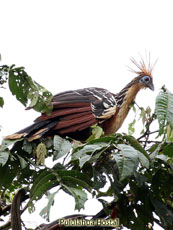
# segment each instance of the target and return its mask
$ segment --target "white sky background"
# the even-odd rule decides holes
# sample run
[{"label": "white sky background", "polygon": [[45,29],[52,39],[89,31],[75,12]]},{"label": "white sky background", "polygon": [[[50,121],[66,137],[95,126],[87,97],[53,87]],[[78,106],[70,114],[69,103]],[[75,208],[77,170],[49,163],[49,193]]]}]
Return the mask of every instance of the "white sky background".
[{"label": "white sky background", "polygon": [[[2,56],[1,64],[24,66],[27,72],[32,78],[52,92],[54,94],[65,90],[81,88],[92,86],[106,88],[115,93],[124,87],[135,75],[127,70],[127,66],[134,67],[128,59],[132,56],[139,60],[139,52],[145,57],[145,51],[150,51],[153,62],[158,58],[153,74],[155,86],[155,93],[149,90],[141,91],[137,97],[137,103],[142,106],[150,106],[154,108],[155,98],[160,88],[164,84],[173,92],[173,86],[172,82],[173,74],[173,34],[172,30],[173,26],[172,0],[163,1],[155,0],[120,0],[122,1],[82,0],[65,0],[61,1],[55,0],[0,0],[0,52]],[[5,105],[3,109],[0,109],[0,125],[2,126],[1,137],[19,130],[32,123],[32,122],[38,114],[32,111],[25,111],[23,106],[12,96],[5,90],[1,89],[0,95],[4,95],[5,99]],[[55,205],[51,220],[73,213],[74,203],[69,205],[72,199],[67,196],[62,196]],[[88,213],[93,214],[100,210],[101,206],[93,205],[88,208]],[[134,117],[129,116],[120,131],[127,132],[127,125]]]}]

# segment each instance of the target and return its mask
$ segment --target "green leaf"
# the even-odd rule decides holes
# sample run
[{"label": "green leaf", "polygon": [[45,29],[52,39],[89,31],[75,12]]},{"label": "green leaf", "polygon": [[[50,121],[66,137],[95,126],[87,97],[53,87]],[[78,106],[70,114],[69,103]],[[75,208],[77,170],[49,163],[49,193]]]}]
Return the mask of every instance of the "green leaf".
[{"label": "green leaf", "polygon": [[92,129],[92,135],[85,141],[88,142],[94,139],[100,138],[104,133],[103,129],[99,126],[97,125],[95,125],[91,127]]},{"label": "green leaf", "polygon": [[87,160],[91,163],[93,163],[97,161],[102,154],[103,153],[101,150],[100,152],[93,154],[89,160]]},{"label": "green leaf", "polygon": [[54,155],[53,160],[56,160],[60,158],[66,154],[71,150],[72,146],[70,142],[71,141],[66,140],[66,139],[61,137],[57,135],[55,135],[53,141],[54,148],[55,152],[54,150]]},{"label": "green leaf", "polygon": [[79,165],[81,169],[85,163],[91,159],[92,155],[86,155],[88,154],[84,155],[79,159]]},{"label": "green leaf", "polygon": [[54,198],[57,193],[57,191],[53,193],[48,195],[46,198],[48,199],[48,203],[47,203],[46,207],[43,208],[40,213],[40,217],[41,215],[42,217],[43,218],[47,221],[49,222],[50,220],[50,211],[51,207],[54,203]]},{"label": "green leaf", "polygon": [[155,160],[155,159],[157,156],[158,155],[163,143],[159,143],[154,150],[155,151],[152,151],[151,155],[150,153],[150,158],[152,161],[153,163]]},{"label": "green leaf", "polygon": [[137,149],[136,151],[133,147],[123,144],[119,144],[118,147],[120,149],[119,153],[117,153],[113,154],[113,158],[114,158],[117,164],[119,171],[119,175],[120,181],[124,180],[126,178],[132,176],[135,171],[137,167],[139,162],[138,159],[138,154]]},{"label": "green leaf", "polygon": [[24,139],[22,137],[21,139],[13,140],[7,140],[3,139],[1,144],[0,151],[4,151],[4,150],[8,149],[8,147],[15,143],[20,141]]},{"label": "green leaf", "polygon": [[147,152],[146,151],[141,145],[135,137],[128,135],[129,136],[126,135],[122,137],[125,138],[130,144],[130,145],[140,152],[144,154],[145,158],[146,157],[149,161],[150,159]]},{"label": "green leaf", "polygon": [[93,177],[94,181],[93,186],[94,189],[99,190],[99,189],[104,187],[107,181],[106,180],[106,176],[104,175],[100,172],[95,169],[95,167],[93,167]]},{"label": "green leaf", "polygon": [[22,149],[28,153],[31,154],[32,153],[35,146],[35,143],[31,142],[29,142],[25,139],[23,143],[23,145]]},{"label": "green leaf", "polygon": [[135,132],[135,128],[134,128],[136,121],[136,119],[134,119],[128,126],[128,134],[131,135]]},{"label": "green leaf", "polygon": [[144,125],[146,121],[147,121],[150,116],[151,112],[151,108],[148,106],[145,110],[142,106],[142,108],[140,108],[141,112],[140,115],[140,119],[142,119],[142,121],[143,125]]},{"label": "green leaf", "polygon": [[28,107],[32,108],[33,107],[37,104],[39,97],[39,93],[35,87],[35,90],[29,92],[27,98],[31,100],[31,101]]},{"label": "green leaf", "polygon": [[55,179],[57,177],[48,169],[43,169],[45,170],[40,170],[38,174],[36,174],[38,175],[34,177],[34,182],[31,189],[30,193],[31,197],[32,197],[35,192],[36,191],[38,190],[40,185],[46,183],[46,180],[47,182],[49,178],[53,179],[51,178]]},{"label": "green leaf", "polygon": [[89,177],[85,174],[79,172],[75,170],[65,170],[61,169],[55,170],[50,170],[46,169],[48,170],[44,170],[36,177],[30,192],[31,199],[30,206],[32,209],[33,205],[33,200],[37,200],[41,198],[48,190],[58,185],[63,186],[71,187],[78,189],[82,187],[90,191],[91,182]]},{"label": "green leaf", "polygon": [[[89,185],[90,187],[92,184],[92,183],[88,175],[84,173],[80,172],[76,170],[71,170],[59,169],[61,170],[57,169],[59,170],[55,170],[57,175],[61,178],[61,179],[66,177],[69,178],[67,177],[72,177],[79,180],[79,181],[83,181]],[[85,187],[88,188],[88,186]]]},{"label": "green leaf", "polygon": [[81,168],[82,168],[85,163],[90,160],[92,156],[96,151],[100,151],[106,148],[110,145],[109,143],[99,142],[101,143],[93,144],[89,144],[89,143],[81,147],[77,148],[77,150],[75,150],[75,151],[72,155],[72,161],[77,160],[79,160],[79,164]]},{"label": "green leaf", "polygon": [[0,164],[3,166],[7,163],[10,153],[9,151],[0,151]]},{"label": "green leaf", "polygon": [[33,201],[35,200],[39,200],[47,191],[56,186],[59,184],[57,176],[50,170],[43,170],[36,178],[34,182],[32,188],[31,186],[30,196],[30,200],[29,204],[30,210],[31,212],[33,208]]},{"label": "green leaf", "polygon": [[80,186],[88,190],[89,191],[91,191],[91,189],[89,185],[84,181],[74,177],[70,176],[64,176],[62,177],[61,178],[61,182],[66,185],[70,187],[73,187],[78,188],[78,186]]},{"label": "green leaf", "polygon": [[4,101],[2,97],[0,97],[0,107],[3,107],[4,103]]},{"label": "green leaf", "polygon": [[19,164],[18,160],[10,161],[9,159],[8,164],[6,164],[2,167],[0,164],[0,187],[1,195],[3,190],[10,189],[10,186],[12,186],[14,179],[18,174],[20,170]]},{"label": "green leaf", "polygon": [[21,168],[24,169],[28,164],[25,159],[17,154],[16,154],[20,162]]},{"label": "green leaf", "polygon": [[94,139],[88,142],[87,144],[94,144],[105,143],[109,143],[107,144],[113,143],[119,139],[120,137],[121,139],[121,135],[117,133],[116,134],[109,136],[104,136],[97,139]]},{"label": "green leaf", "polygon": [[75,209],[79,211],[83,208],[84,210],[84,203],[85,203],[87,199],[87,195],[85,191],[82,190],[82,188],[77,188],[69,187],[63,184],[63,186],[69,193],[70,194],[74,197],[75,201]]},{"label": "green leaf", "polygon": [[169,127],[171,126],[169,124],[167,127],[167,142],[173,142],[173,128]]},{"label": "green leaf", "polygon": [[168,90],[164,87],[163,86],[159,94],[156,99],[155,112],[156,110],[157,118],[159,122],[160,129],[163,129],[167,121],[170,126],[171,129],[173,129],[173,94],[168,91]]},{"label": "green leaf", "polygon": [[170,143],[170,144],[166,146],[162,152],[164,154],[169,157],[173,157],[173,143]]},{"label": "green leaf", "polygon": [[146,158],[144,154],[138,151],[138,157],[139,161],[143,167],[147,168],[148,169],[150,164],[148,163],[150,163],[148,159],[149,158]]},{"label": "green leaf", "polygon": [[41,143],[39,143],[36,149],[37,162],[35,163],[38,165],[44,165],[45,161],[45,158],[47,154],[47,150],[45,144]]},{"label": "green leaf", "polygon": [[9,74],[9,87],[12,94],[16,96],[17,100],[19,100],[22,104],[26,106],[27,102],[28,85],[26,80],[25,77],[27,77],[22,75],[23,71],[23,68],[21,67],[22,68],[10,69]]},{"label": "green leaf", "polygon": [[31,77],[25,72],[23,67],[16,68],[15,69],[13,65],[10,69],[9,74],[9,87],[12,94],[16,96],[17,100],[18,100],[25,106],[29,103],[30,103],[27,109],[33,108],[34,109],[39,112],[45,113],[43,112],[45,112],[49,114],[53,108],[52,103],[52,97],[53,97],[51,93],[39,84],[37,82],[33,81]]},{"label": "green leaf", "polygon": [[53,97],[52,93],[47,90],[42,86],[36,82],[34,81],[32,81],[31,77],[28,76],[29,86],[30,84],[30,89],[31,89],[28,94],[28,99],[30,99],[30,104],[28,108],[34,108],[36,111],[44,113],[45,112],[49,115],[52,110],[53,106],[51,102]]}]

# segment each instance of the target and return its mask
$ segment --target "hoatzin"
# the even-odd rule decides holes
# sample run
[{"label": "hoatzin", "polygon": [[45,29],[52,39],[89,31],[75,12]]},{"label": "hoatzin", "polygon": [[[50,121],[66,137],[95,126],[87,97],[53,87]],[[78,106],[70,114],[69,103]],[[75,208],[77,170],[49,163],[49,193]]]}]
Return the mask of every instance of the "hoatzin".
[{"label": "hoatzin", "polygon": [[72,90],[59,93],[54,96],[52,101],[53,109],[50,115],[43,114],[36,119],[33,124],[14,134],[7,136],[6,139],[17,139],[23,137],[27,137],[28,141],[31,141],[39,138],[43,136],[51,136],[55,134],[58,134],[62,136],[69,136],[79,140],[85,139],[89,133],[90,127],[95,124],[98,124],[102,127],[105,134],[112,134],[116,132],[121,126],[129,111],[131,103],[133,102],[137,94],[140,90],[144,88],[148,88],[154,90],[153,80],[152,75],[152,68],[149,63],[147,67],[142,59],[138,64],[133,58],[132,61],[137,67],[139,69],[136,71],[132,70],[138,75],[134,79],[123,88],[120,92],[116,94],[112,93],[105,89],[101,88],[97,88],[93,87],[76,90]]}]

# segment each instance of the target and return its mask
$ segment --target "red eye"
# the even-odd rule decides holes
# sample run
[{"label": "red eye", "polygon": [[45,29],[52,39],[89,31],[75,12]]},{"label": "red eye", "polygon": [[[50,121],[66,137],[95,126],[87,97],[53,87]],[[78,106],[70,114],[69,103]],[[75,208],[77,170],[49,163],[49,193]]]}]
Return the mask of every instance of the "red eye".
[{"label": "red eye", "polygon": [[146,82],[150,81],[150,78],[146,76],[144,79],[145,83]]}]

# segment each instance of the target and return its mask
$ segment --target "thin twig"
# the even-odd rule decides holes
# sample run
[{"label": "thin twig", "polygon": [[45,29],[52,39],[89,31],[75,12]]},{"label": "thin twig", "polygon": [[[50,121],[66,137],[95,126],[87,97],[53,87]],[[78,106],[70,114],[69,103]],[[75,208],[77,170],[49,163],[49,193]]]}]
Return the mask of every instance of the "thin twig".
[{"label": "thin twig", "polygon": [[141,143],[147,142],[147,144],[153,143],[158,144],[162,143],[160,142],[162,141],[156,141],[146,140],[148,141],[144,140],[139,140],[141,141],[137,141]]},{"label": "thin twig", "polygon": [[148,134],[149,135],[159,132],[159,130],[154,130],[156,131],[147,132],[146,134],[146,132],[141,136],[137,139],[139,141],[143,138]]}]

